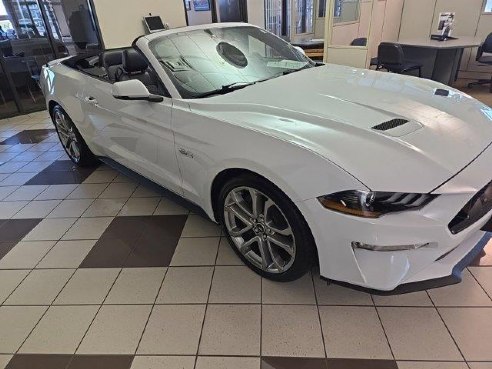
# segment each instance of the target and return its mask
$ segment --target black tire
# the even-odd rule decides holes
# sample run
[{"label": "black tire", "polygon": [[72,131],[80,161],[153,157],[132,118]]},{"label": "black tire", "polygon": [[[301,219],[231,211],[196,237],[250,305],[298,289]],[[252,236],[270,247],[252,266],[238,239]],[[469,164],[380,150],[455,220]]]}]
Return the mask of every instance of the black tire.
[{"label": "black tire", "polygon": [[[314,240],[308,225],[300,212],[295,205],[280,189],[264,178],[248,173],[239,176],[228,181],[222,188],[218,196],[217,211],[217,215],[232,248],[244,263],[259,275],[268,279],[281,282],[286,282],[298,279],[311,269],[316,259],[316,250]],[[272,273],[264,270],[258,267],[247,259],[240,251],[234,242],[226,226],[224,210],[226,198],[233,189],[237,189],[242,187],[248,187],[259,191],[270,198],[277,206],[281,211],[288,222],[292,231],[295,241],[295,257],[294,261],[287,271],[279,273]]]},{"label": "black tire", "polygon": [[[59,138],[62,145],[64,149],[71,161],[75,164],[80,167],[91,167],[96,165],[100,162],[95,155],[91,151],[88,147],[85,141],[70,117],[64,110],[61,106],[57,105],[53,107],[51,113],[51,117]],[[67,124],[72,131],[76,139],[79,150],[80,156],[77,158],[69,151],[63,142],[62,137],[60,133],[60,128],[56,121],[57,114],[62,114]]]}]

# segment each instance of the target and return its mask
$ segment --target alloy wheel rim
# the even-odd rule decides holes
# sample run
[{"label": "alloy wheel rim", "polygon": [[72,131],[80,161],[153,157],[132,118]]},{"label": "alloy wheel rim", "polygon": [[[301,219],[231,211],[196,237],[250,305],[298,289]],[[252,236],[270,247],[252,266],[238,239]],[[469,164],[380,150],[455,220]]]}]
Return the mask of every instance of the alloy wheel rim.
[{"label": "alloy wheel rim", "polygon": [[60,111],[56,111],[54,115],[54,120],[56,125],[58,136],[64,148],[71,159],[78,163],[80,159],[80,144],[78,140],[72,125],[68,121],[64,113]]},{"label": "alloy wheel rim", "polygon": [[292,228],[284,214],[275,202],[265,194],[251,187],[242,186],[234,189],[229,192],[225,199],[224,214],[225,226],[235,246],[248,261],[265,272],[276,274],[283,273],[290,269],[295,260],[296,252],[296,243]]}]

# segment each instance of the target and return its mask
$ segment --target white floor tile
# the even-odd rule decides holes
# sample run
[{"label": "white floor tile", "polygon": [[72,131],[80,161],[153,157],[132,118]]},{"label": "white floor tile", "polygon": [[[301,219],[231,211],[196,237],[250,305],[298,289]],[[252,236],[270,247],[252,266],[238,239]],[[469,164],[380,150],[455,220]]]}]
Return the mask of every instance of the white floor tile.
[{"label": "white floor tile", "polygon": [[92,304],[101,304],[110,290],[120,271],[121,270],[115,268],[103,269],[78,269],[70,280],[63,289],[53,304],[57,305]]},{"label": "white floor tile", "polygon": [[73,354],[97,312],[100,306],[54,306],[50,307],[26,341],[19,350],[20,353],[66,354]]},{"label": "white floor tile", "polygon": [[0,306],[0,333],[0,353],[15,353],[29,334],[46,310],[48,308],[44,306]]},{"label": "white floor tile", "polygon": [[213,267],[182,267],[176,268],[170,267],[168,270],[157,300],[157,304],[176,304],[199,303],[207,303],[213,271]]},{"label": "white floor tile", "polygon": [[40,222],[30,233],[25,236],[24,240],[27,241],[50,240],[58,241],[70,228],[74,223],[77,219],[69,218],[61,218],[59,219],[45,219]]},{"label": "white floor tile", "polygon": [[0,306],[5,299],[9,296],[22,281],[26,277],[30,270],[0,270]]},{"label": "white floor tile", "polygon": [[44,200],[42,201],[32,201],[29,203],[11,218],[15,219],[26,219],[43,218],[47,216],[60,202],[60,200]]},{"label": "white floor tile", "polygon": [[316,306],[302,305],[264,305],[262,309],[262,355],[269,356],[286,356],[309,357],[325,357],[325,353],[323,343],[317,308]]},{"label": "white floor tile", "polygon": [[262,300],[263,304],[316,304],[315,295],[311,273],[308,273],[296,281],[281,283],[265,279],[262,282]]},{"label": "white floor tile", "polygon": [[111,290],[105,301],[106,304],[152,304],[154,303],[166,272],[166,268],[128,268],[122,270],[122,271]]},{"label": "white floor tile", "polygon": [[188,266],[211,265],[215,265],[215,262],[217,255],[218,246],[220,238],[216,237],[205,237],[203,238],[181,238],[178,243],[171,262],[171,266]]},{"label": "white floor tile", "polygon": [[0,269],[33,269],[37,264],[56,243],[53,241],[30,241],[28,242],[20,242],[7,253],[0,261]]},{"label": "white floor tile", "polygon": [[209,301],[211,303],[261,303],[261,277],[245,266],[217,266],[214,273]]},{"label": "white floor tile", "polygon": [[379,307],[378,311],[384,328],[396,359],[399,360],[431,360],[440,361],[445,360],[458,361],[463,360],[457,348],[437,312],[434,308],[411,308]]},{"label": "white floor tile", "polygon": [[261,310],[260,305],[209,305],[206,314],[199,351],[199,355],[242,356],[260,356],[260,332]]},{"label": "white floor tile", "polygon": [[96,240],[77,240],[73,241],[59,241],[44,257],[35,268],[44,268],[48,269],[63,268],[78,268],[87,255],[95,244]]},{"label": "white floor tile", "polygon": [[151,306],[145,305],[104,305],[99,312],[77,351],[80,354],[134,354],[138,344],[151,310]]},{"label": "white floor tile", "polygon": [[205,312],[205,305],[159,305],[154,307],[148,324],[137,352],[140,354],[161,354],[184,355],[193,355],[197,352],[202,324]]},{"label": "white floor tile", "polygon": [[48,216],[48,218],[66,218],[75,217],[77,218],[81,216],[93,202],[93,199],[66,199],[61,202]]},{"label": "white floor tile", "polygon": [[67,269],[61,270],[35,270],[30,273],[4,303],[6,305],[50,305],[73,273],[73,270]]},{"label": "white floor tile", "polygon": [[385,359],[389,360],[393,359],[392,354],[379,319],[375,307],[359,307],[337,306],[323,306],[319,309],[324,336],[324,340],[328,357],[333,358]]},{"label": "white floor tile", "polygon": [[[194,369],[195,360],[195,356],[136,356],[133,361],[130,369]],[[237,369],[243,369],[241,368],[234,368]]]},{"label": "white floor tile", "polygon": [[112,217],[101,217],[97,218],[82,218],[77,221],[63,237],[64,240],[69,240],[98,239],[103,233],[113,219]]}]

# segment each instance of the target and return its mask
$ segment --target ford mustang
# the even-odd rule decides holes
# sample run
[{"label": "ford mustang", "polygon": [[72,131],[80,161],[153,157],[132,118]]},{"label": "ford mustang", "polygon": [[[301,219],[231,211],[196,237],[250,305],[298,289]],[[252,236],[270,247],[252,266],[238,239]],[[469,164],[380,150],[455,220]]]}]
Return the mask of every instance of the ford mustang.
[{"label": "ford mustang", "polygon": [[372,290],[404,292],[419,286],[435,286],[458,281],[463,268],[484,246],[490,236],[482,230],[492,216],[492,147],[492,110],[471,97],[445,85],[414,77],[312,62],[302,51],[263,29],[247,24],[228,23],[174,29],[138,37],[131,47],[81,55],[50,62],[42,69],[41,84],[57,133],[72,162],[85,167],[102,160],[124,168],[171,191],[202,209],[214,221],[221,224],[235,252],[255,272],[274,281],[296,280],[317,263],[323,278]]}]

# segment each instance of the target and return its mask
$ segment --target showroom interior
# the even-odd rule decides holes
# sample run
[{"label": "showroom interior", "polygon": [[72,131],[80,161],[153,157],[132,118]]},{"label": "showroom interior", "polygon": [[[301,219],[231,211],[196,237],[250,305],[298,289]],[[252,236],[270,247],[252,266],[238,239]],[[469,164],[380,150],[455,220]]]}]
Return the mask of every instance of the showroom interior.
[{"label": "showroom interior", "polygon": [[[492,369],[492,239],[462,265],[459,284],[423,284],[392,294],[322,278],[317,261],[301,278],[288,282],[276,282],[253,272],[233,250],[225,230],[198,207],[162,187],[106,161],[87,167],[76,166],[59,139],[44,96],[47,64],[61,58],[98,55],[105,50],[127,48],[140,36],[151,33],[143,17],[160,17],[166,30],[217,23],[244,22],[265,29],[287,42],[321,68],[351,67],[343,74],[353,88],[346,96],[358,96],[369,87],[385,89],[393,76],[407,75],[408,95],[401,99],[401,111],[414,112],[423,106],[407,97],[427,89],[427,82],[437,81],[434,98],[477,99],[460,109],[478,109],[492,121],[492,0],[11,0],[0,0],[0,369],[467,369]],[[438,101],[428,113],[442,121],[454,119]],[[283,90],[276,96],[287,101],[298,93]],[[452,133],[458,143],[464,130],[459,126]],[[177,152],[192,161],[194,154],[182,149]],[[462,145],[473,148],[474,142],[463,136]],[[391,157],[385,157],[377,166],[390,166]],[[360,100],[352,105],[354,111],[367,104]],[[457,157],[449,147],[444,156]],[[355,74],[364,76],[356,86]],[[356,146],[356,142],[343,142],[347,147]],[[466,113],[450,107],[460,117]],[[240,94],[253,86],[229,94]]]}]

